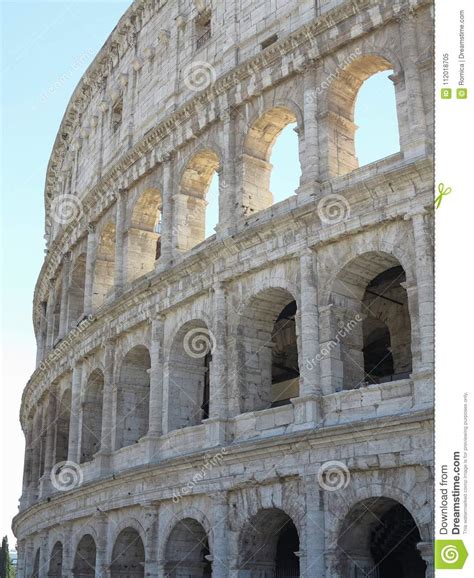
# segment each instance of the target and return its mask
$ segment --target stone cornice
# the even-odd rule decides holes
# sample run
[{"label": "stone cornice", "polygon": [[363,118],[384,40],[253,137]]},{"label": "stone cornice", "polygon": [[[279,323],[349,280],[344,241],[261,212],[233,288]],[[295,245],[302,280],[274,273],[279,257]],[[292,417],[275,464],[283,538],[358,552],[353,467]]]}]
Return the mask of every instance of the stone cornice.
[{"label": "stone cornice", "polygon": [[[107,497],[107,509],[130,507],[139,507],[145,503],[172,498],[174,485],[169,482],[170,471],[177,475],[179,482],[175,488],[182,485],[187,473],[197,472],[202,463],[203,457],[211,451],[216,454],[223,448],[213,448],[137,467],[89,483],[69,492],[53,496],[48,500],[33,505],[16,516],[12,524],[15,535],[21,536],[25,533],[37,532],[56,524],[63,524],[71,512],[78,509],[77,504],[82,502],[84,506],[80,515],[72,516],[72,519],[94,515],[101,505],[100,498],[104,491],[120,494],[113,500]],[[226,454],[222,465],[216,466],[215,480],[208,479],[207,486],[216,491],[225,490],[228,483],[229,489],[244,488],[253,480],[243,477],[240,482],[230,481],[219,476],[220,469],[247,460],[267,459],[276,454],[285,454],[314,449],[319,453],[325,448],[334,447],[335,444],[354,444],[354,421],[342,424],[238,443],[226,446]],[[355,422],[357,426],[358,442],[373,441],[374,431],[381,437],[398,437],[402,435],[422,435],[431,428],[434,417],[432,408],[418,411],[409,410],[405,413],[394,416],[388,416]],[[139,473],[145,488],[147,475],[149,479],[150,492],[136,496],[127,495],[127,484],[134,484]],[[295,480],[300,479],[295,469],[295,473],[288,472],[284,477]],[[281,478],[275,475],[275,479],[266,480],[268,484],[281,482]],[[162,488],[158,490],[160,476],[163,481]],[[44,512],[50,512],[51,518],[44,517]],[[398,467],[410,467],[409,462]],[[200,489],[196,486],[195,490],[198,494]],[[360,468],[351,471],[364,471]],[[368,464],[364,469],[371,469]],[[385,468],[380,464],[380,470]]]}]

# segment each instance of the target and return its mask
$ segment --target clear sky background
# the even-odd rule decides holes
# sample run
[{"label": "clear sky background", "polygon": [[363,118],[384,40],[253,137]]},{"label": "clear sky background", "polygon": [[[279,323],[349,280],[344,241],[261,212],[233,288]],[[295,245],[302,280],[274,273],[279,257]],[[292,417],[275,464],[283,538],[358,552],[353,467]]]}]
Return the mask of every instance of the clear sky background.
[{"label": "clear sky background", "polygon": [[[18,418],[22,391],[35,366],[35,342],[31,318],[34,286],[44,257],[44,211],[43,194],[46,169],[54,140],[69,99],[79,79],[114,27],[130,2],[113,0],[64,2],[60,1],[8,2],[0,1],[2,28],[1,62],[2,68],[1,96],[2,100],[1,177],[2,252],[1,271],[2,295],[2,382],[0,408],[2,446],[0,537],[8,533],[11,546],[15,543],[10,527],[12,517],[17,513],[22,481],[24,441]],[[357,137],[357,154],[362,165],[397,151],[398,141],[392,84],[386,78],[389,73],[381,73],[367,82],[361,89],[356,110],[356,122],[360,127]],[[282,200],[298,186],[299,171],[296,133],[288,126],[275,145],[271,160],[274,166],[271,185],[276,200]],[[212,187],[209,193],[209,201],[215,205],[216,188]]]}]

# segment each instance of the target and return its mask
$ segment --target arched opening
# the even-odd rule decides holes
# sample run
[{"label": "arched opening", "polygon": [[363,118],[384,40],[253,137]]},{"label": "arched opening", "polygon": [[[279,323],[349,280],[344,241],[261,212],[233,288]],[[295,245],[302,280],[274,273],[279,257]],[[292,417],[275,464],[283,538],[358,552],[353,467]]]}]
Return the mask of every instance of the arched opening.
[{"label": "arched opening", "polygon": [[87,382],[82,407],[82,424],[81,447],[81,463],[89,461],[93,459],[94,454],[100,451],[102,422],[103,398],[104,377],[101,369],[96,369],[90,375]]},{"label": "arched opening", "polygon": [[240,537],[239,550],[239,569],[245,571],[245,575],[251,578],[295,578],[300,576],[299,560],[300,550],[300,544],[297,530],[291,518],[281,510],[276,508],[262,509],[245,525]]},{"label": "arched opening", "polygon": [[69,433],[71,406],[71,390],[67,389],[64,393],[59,404],[57,415],[56,428],[55,459],[55,464],[62,462],[67,461],[68,457]]},{"label": "arched opening", "polygon": [[[355,122],[359,122],[358,150],[362,152],[363,164],[379,159],[400,149],[398,130],[397,109],[395,101],[395,90],[389,76],[393,66],[385,58],[375,55],[367,55],[357,58],[348,57],[344,63],[338,70],[337,76],[332,84],[328,93],[328,128],[327,133],[329,151],[329,178],[346,174],[359,167],[355,144],[358,127]],[[357,120],[355,117],[357,100],[361,87],[360,100],[357,104]],[[394,143],[399,144],[394,151]],[[367,80],[367,87],[362,87]],[[383,84],[387,82],[387,89]],[[390,127],[390,134],[386,131]],[[380,77],[377,73],[383,73]]]},{"label": "arched opening", "polygon": [[84,317],[84,303],[85,285],[86,263],[86,254],[81,254],[74,263],[72,268],[68,296],[68,327],[71,328],[75,326]]},{"label": "arched opening", "polygon": [[153,270],[155,265],[155,261],[159,258],[161,251],[161,193],[156,189],[148,189],[142,193],[135,204],[132,214],[130,226],[127,232],[127,279],[130,282]]},{"label": "arched opening", "polygon": [[40,549],[38,548],[35,555],[33,566],[32,574],[32,578],[39,578],[40,557]]},{"label": "arched opening", "polygon": [[51,553],[49,565],[48,577],[55,577],[62,578],[62,570],[63,552],[63,548],[62,544],[58,540],[55,544]]},{"label": "arched opening", "polygon": [[390,78],[393,74],[393,70],[375,73],[363,83],[357,95],[354,115],[357,128],[355,136],[355,152],[360,166],[376,161],[400,151],[400,140],[394,84]]},{"label": "arched opening", "polygon": [[116,540],[113,548],[111,565],[110,566],[112,578],[144,578],[145,554],[143,542],[138,532],[132,528],[126,528],[120,532]]},{"label": "arched opening", "polygon": [[[289,197],[294,193],[298,185],[301,174],[301,168],[299,162],[299,147],[297,134],[295,133],[297,120],[295,115],[290,109],[283,107],[276,107],[267,111],[251,126],[245,139],[243,153],[243,197],[242,202],[245,214],[250,215],[266,208],[277,202]],[[274,170],[272,162],[276,162]]]},{"label": "arched opening", "polygon": [[[213,227],[218,221],[218,199],[215,194],[219,191],[218,178],[218,171],[220,164],[219,158],[213,150],[203,150],[194,156],[188,163],[181,179],[179,193],[176,202],[177,225],[174,232],[176,236],[178,250],[187,251],[205,240],[207,236],[214,234]],[[208,198],[209,192],[211,193],[211,204]]]},{"label": "arched opening", "polygon": [[335,390],[356,388],[366,385],[409,378],[412,368],[411,339],[411,327],[407,294],[404,284],[406,280],[405,271],[394,257],[388,254],[379,252],[371,252],[360,256],[348,263],[338,274],[334,282],[331,298],[332,307],[324,313],[331,318],[324,321],[322,335],[328,337],[327,341],[321,343],[322,361],[321,359],[322,376],[330,376]]},{"label": "arched opening", "polygon": [[383,497],[378,497],[365,500],[355,505],[344,520],[338,540],[338,547],[340,548],[339,563],[343,576],[377,576],[377,578],[425,578],[426,565],[417,549],[417,544],[421,541],[420,532],[412,516],[405,507],[395,500]]},{"label": "arched opening", "polygon": [[192,518],[187,518],[178,522],[173,529],[167,541],[165,553],[165,572],[167,577],[172,578],[178,578],[190,576],[194,578],[211,578],[212,574],[212,569],[208,538],[205,530],[201,524]]},{"label": "arched opening", "polygon": [[60,328],[61,308],[62,283],[60,282],[56,287],[55,295],[55,299],[53,309],[53,341],[52,345],[54,346],[59,337]]},{"label": "arched opening", "polygon": [[81,539],[77,547],[74,560],[73,573],[73,578],[95,578],[96,554],[96,546],[94,538],[90,534],[86,534]]},{"label": "arched opening", "polygon": [[135,443],[148,432],[149,420],[149,401],[150,387],[149,370],[151,366],[149,350],[141,344],[132,348],[126,355],[122,362],[119,375],[119,382],[117,390],[117,413],[115,433],[116,437],[115,449],[119,449]]},{"label": "arched opening", "polygon": [[109,222],[104,228],[100,236],[97,250],[94,270],[93,293],[93,308],[96,309],[102,305],[113,289],[114,285],[115,265],[115,236],[116,238],[115,225]]},{"label": "arched opening", "polygon": [[290,399],[299,395],[299,377],[298,350],[296,330],[296,316],[297,308],[295,299],[289,292],[281,288],[272,288],[263,291],[251,299],[241,319],[240,333],[241,337],[239,354],[241,359],[240,365],[242,369],[241,408],[242,412],[255,411],[289,403]]},{"label": "arched opening", "polygon": [[179,330],[173,341],[170,353],[169,366],[168,422],[168,431],[199,424],[209,417],[209,398],[210,378],[212,363],[212,350],[213,346],[212,337],[205,323],[198,320],[194,320],[187,323]]}]

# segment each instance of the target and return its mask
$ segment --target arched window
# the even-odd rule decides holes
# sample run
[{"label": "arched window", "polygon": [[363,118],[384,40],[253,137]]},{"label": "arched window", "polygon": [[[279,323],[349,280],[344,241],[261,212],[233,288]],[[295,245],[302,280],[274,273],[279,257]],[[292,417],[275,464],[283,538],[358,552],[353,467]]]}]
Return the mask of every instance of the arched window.
[{"label": "arched window", "polygon": [[[327,117],[328,153],[328,178],[346,174],[359,167],[355,144],[356,134],[360,132],[357,138],[358,150],[361,154],[362,164],[373,161],[399,150],[399,144],[397,110],[393,85],[388,77],[393,67],[385,58],[375,55],[366,55],[358,58],[348,57],[339,68],[335,79],[328,90],[327,99],[328,113]],[[395,142],[398,146],[395,151]]]},{"label": "arched window", "polygon": [[400,148],[400,141],[394,84],[390,78],[393,71],[390,70],[374,74],[363,83],[358,93],[355,108],[355,123],[357,127],[355,138],[355,152],[360,166],[370,163],[399,152]]},{"label": "arched window", "polygon": [[[203,150],[194,156],[188,163],[182,176],[176,203],[176,215],[177,221],[174,231],[178,249],[182,251],[188,250],[200,243],[210,234],[215,234],[210,229],[213,223],[216,223],[218,204],[216,198],[218,191],[218,179],[216,173],[220,165],[219,158],[213,150]],[[212,213],[207,211],[210,192],[212,197],[210,206]]]},{"label": "arched window", "polygon": [[149,403],[150,387],[149,370],[151,366],[149,351],[145,346],[139,345],[132,348],[126,355],[122,362],[119,375],[119,382],[117,390],[117,412],[115,433],[116,437],[115,450],[134,444],[148,432],[149,422]]},{"label": "arched window", "polygon": [[109,222],[103,229],[99,239],[94,270],[93,295],[93,308],[96,309],[102,305],[113,289],[114,285],[115,265],[115,225]]},{"label": "arched window", "polygon": [[90,534],[86,534],[81,539],[77,547],[74,560],[73,573],[73,578],[95,578],[96,554],[96,545],[94,539]]},{"label": "arched window", "polygon": [[169,364],[168,425],[168,431],[199,424],[209,416],[209,398],[210,376],[212,360],[212,336],[203,321],[195,320],[185,324],[176,334],[171,347]]},{"label": "arched window", "polygon": [[242,316],[240,333],[242,337],[240,345],[240,356],[242,360],[242,373],[241,410],[245,412],[259,410],[288,403],[290,399],[299,395],[299,371],[295,316],[297,308],[294,298],[288,291],[280,288],[272,288],[263,291],[251,299]]},{"label": "arched window", "polygon": [[243,158],[243,197],[242,202],[245,214],[250,215],[266,208],[292,195],[298,186],[301,173],[301,168],[299,164],[299,151],[298,138],[295,132],[296,126],[296,115],[286,107],[276,107],[267,111],[250,127],[244,143]]},{"label": "arched window", "polygon": [[33,565],[32,578],[39,578],[40,557],[40,550],[39,547],[36,551]]},{"label": "arched window", "polygon": [[156,262],[160,255],[161,237],[161,193],[156,189],[147,189],[140,196],[134,206],[132,214],[130,226],[127,232],[127,275],[128,281],[132,281],[153,270]]},{"label": "arched window", "polygon": [[60,327],[61,309],[62,282],[58,282],[60,283],[56,285],[55,298],[53,312],[53,341],[52,345],[54,346],[59,336]]},{"label": "arched window", "polygon": [[208,538],[205,530],[201,524],[192,518],[187,518],[178,522],[173,529],[166,543],[165,558],[165,570],[166,576],[191,576],[194,578],[211,578],[212,574],[212,569]]},{"label": "arched window", "polygon": [[115,542],[112,553],[112,561],[110,569],[112,577],[140,578],[144,578],[145,554],[143,542],[138,532],[132,528],[126,528],[120,532]]},{"label": "arched window", "polygon": [[299,559],[300,542],[297,530],[291,518],[282,510],[275,508],[267,508],[259,511],[244,527],[241,533],[239,543],[239,570],[245,571],[245,575],[254,576],[268,576],[296,578],[300,576]]},{"label": "arched window", "polygon": [[84,302],[85,284],[86,262],[86,254],[81,254],[74,263],[72,268],[68,296],[68,327],[71,328],[75,326],[84,316]]},{"label": "arched window", "polygon": [[100,450],[102,421],[103,395],[104,378],[101,370],[97,369],[90,374],[87,382],[82,409],[82,424],[81,447],[81,463],[89,461],[93,459],[94,454]]},{"label": "arched window", "polygon": [[421,540],[420,532],[412,516],[404,506],[392,499],[384,497],[375,497],[360,502],[353,507],[344,521],[338,541],[339,564],[341,569],[341,574],[345,576],[376,576],[380,578],[425,578],[426,565],[417,549],[417,545]]},{"label": "arched window", "polygon": [[62,578],[62,572],[63,550],[62,543],[58,541],[54,546],[50,557],[48,577],[53,577]]},{"label": "arched window", "polygon": [[333,306],[324,313],[332,318],[323,322],[324,327],[333,329],[328,333],[325,328],[323,333],[328,339],[321,342],[321,364],[323,381],[330,377],[335,390],[356,388],[366,385],[409,378],[412,368],[411,339],[411,327],[407,294],[404,284],[406,280],[405,272],[396,259],[391,255],[380,252],[369,252],[358,257],[347,264],[338,274],[334,282],[331,300]]},{"label": "arched window", "polygon": [[71,391],[69,388],[63,395],[59,404],[57,416],[56,429],[55,458],[55,463],[59,463],[68,460],[69,431],[71,406]]}]

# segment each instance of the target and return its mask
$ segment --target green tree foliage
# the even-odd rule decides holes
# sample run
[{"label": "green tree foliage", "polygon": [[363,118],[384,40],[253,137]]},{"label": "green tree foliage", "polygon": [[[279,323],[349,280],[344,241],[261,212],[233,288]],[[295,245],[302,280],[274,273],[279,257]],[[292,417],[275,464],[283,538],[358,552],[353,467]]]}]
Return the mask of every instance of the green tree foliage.
[{"label": "green tree foliage", "polygon": [[13,566],[11,562],[9,551],[8,540],[7,536],[3,536],[2,543],[0,550],[0,578],[14,578],[15,574]]}]

